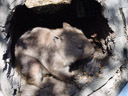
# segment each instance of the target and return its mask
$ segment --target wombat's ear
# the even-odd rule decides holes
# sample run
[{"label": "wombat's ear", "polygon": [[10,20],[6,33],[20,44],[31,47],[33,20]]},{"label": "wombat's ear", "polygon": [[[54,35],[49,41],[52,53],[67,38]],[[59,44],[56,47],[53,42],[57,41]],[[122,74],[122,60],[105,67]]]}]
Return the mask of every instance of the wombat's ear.
[{"label": "wombat's ear", "polygon": [[72,27],[71,25],[65,22],[63,22],[63,28],[67,28]]},{"label": "wombat's ear", "polygon": [[53,39],[56,44],[58,44],[62,41],[61,40],[59,36],[54,36],[54,38]]}]

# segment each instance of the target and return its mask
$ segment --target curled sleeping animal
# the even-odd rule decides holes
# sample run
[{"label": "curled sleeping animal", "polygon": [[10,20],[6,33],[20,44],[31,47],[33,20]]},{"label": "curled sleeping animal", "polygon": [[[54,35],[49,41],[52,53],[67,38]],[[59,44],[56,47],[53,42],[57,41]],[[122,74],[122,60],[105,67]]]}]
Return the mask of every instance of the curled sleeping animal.
[{"label": "curled sleeping animal", "polygon": [[94,48],[90,42],[89,42],[85,36],[82,31],[74,27],[73,27],[67,23],[63,23],[63,28],[53,29],[44,28],[40,27],[33,28],[32,30],[27,32],[20,37],[15,46],[15,62],[17,71],[21,74],[22,77],[26,80],[28,84],[33,84],[39,86],[41,82],[43,75],[50,74],[61,80],[68,81],[70,81],[74,74],[73,72],[69,72],[69,66],[74,62],[81,59],[86,58],[92,58],[94,54]]}]

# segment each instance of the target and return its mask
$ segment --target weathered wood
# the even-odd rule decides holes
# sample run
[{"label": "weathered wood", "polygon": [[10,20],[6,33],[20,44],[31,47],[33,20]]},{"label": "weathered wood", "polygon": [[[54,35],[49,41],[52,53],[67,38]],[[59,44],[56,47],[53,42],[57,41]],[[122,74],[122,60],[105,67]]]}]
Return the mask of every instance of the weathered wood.
[{"label": "weathered wood", "polygon": [[7,39],[6,40],[6,36],[9,30],[8,29],[8,28],[10,24],[9,22],[11,18],[13,12],[17,5],[21,5],[23,4],[23,0],[1,0],[0,3],[0,96],[14,96],[15,90],[16,92],[18,88],[19,90],[19,78],[13,69],[11,68],[10,63],[10,57],[5,57],[10,55],[9,54],[9,52],[7,53],[8,55],[5,56],[4,54],[5,54],[9,45],[9,43]]},{"label": "weathered wood", "polygon": [[[103,70],[102,69],[103,73],[102,76],[96,80],[87,87],[83,89],[84,90],[80,93],[81,95],[79,96],[117,96],[122,88],[126,83],[126,82],[128,79],[127,75],[128,73],[127,71],[128,67],[125,65],[128,65],[127,60],[127,49],[128,47],[127,42],[128,32],[127,28],[128,24],[128,14],[127,16],[128,8],[128,1],[126,0],[96,0],[102,5],[103,9],[103,15],[108,21],[108,23],[110,27],[115,34],[114,44],[110,45],[111,47],[112,45],[112,55],[114,55],[109,58],[107,62],[110,66],[109,66]],[[126,67],[124,69],[120,69],[121,67],[122,66]],[[108,43],[109,45],[109,42]],[[126,75],[123,75],[124,74]]]}]

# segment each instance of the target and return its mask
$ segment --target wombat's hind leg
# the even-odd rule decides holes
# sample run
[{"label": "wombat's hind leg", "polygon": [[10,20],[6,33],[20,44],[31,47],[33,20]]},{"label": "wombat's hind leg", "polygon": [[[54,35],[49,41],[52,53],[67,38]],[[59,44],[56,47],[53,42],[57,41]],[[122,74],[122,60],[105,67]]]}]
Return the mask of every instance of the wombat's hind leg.
[{"label": "wombat's hind leg", "polygon": [[40,63],[35,60],[34,60],[32,61],[31,62],[31,66],[28,72],[26,78],[27,76],[26,80],[27,78],[27,83],[30,84],[38,86],[40,85],[42,76],[41,69],[41,65],[39,64]]},{"label": "wombat's hind leg", "polygon": [[24,55],[23,55],[18,58],[17,59],[21,62],[16,62],[18,63],[20,72],[24,79],[25,77],[27,84],[30,84],[38,86],[42,83],[41,82],[43,75],[46,76],[44,75],[48,74],[48,72],[37,59],[30,56]]}]

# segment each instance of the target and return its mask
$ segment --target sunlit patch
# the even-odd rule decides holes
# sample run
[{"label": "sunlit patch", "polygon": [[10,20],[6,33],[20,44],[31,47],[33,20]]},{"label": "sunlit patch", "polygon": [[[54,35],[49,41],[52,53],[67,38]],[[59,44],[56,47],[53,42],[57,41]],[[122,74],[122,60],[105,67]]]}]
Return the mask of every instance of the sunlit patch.
[{"label": "sunlit patch", "polygon": [[99,68],[101,68],[101,64],[99,64]]},{"label": "sunlit patch", "polygon": [[49,77],[48,73],[46,76],[47,77]]},{"label": "sunlit patch", "polygon": [[89,82],[86,78],[85,83]]},{"label": "sunlit patch", "polygon": [[99,73],[98,75],[100,78],[102,74]]}]

